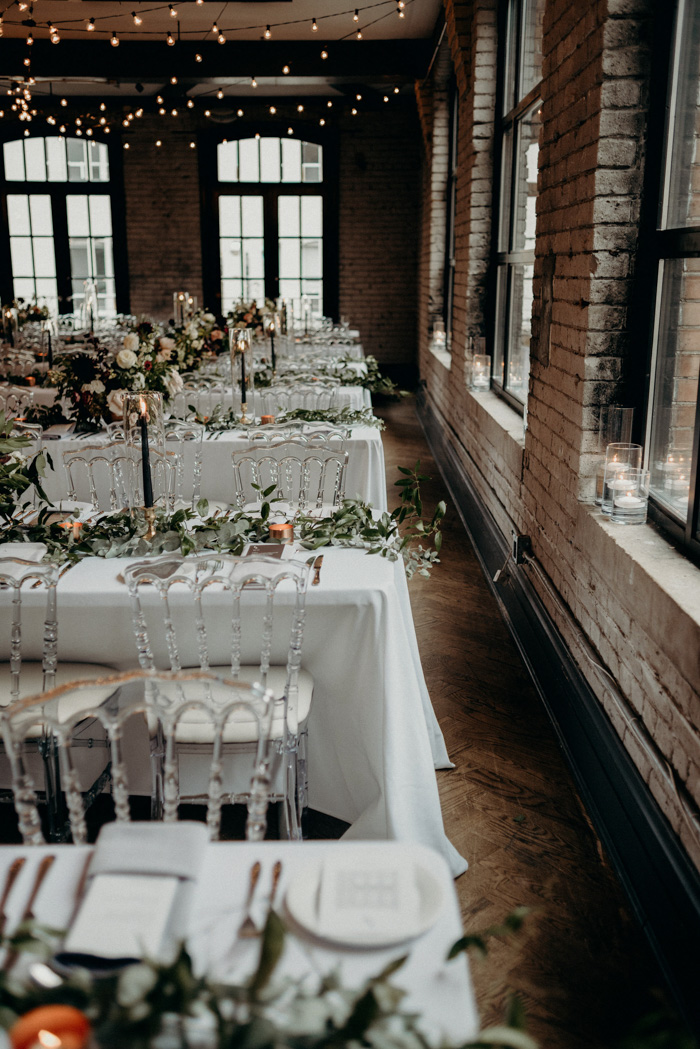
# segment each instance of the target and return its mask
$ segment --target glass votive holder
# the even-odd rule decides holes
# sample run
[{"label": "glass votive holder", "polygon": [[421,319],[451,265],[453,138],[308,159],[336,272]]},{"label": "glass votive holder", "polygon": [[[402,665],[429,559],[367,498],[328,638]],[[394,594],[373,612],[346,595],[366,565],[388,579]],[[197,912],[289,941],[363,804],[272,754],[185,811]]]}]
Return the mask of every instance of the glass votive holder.
[{"label": "glass votive holder", "polygon": [[631,470],[641,468],[643,450],[641,445],[621,443],[609,444],[606,450],[601,507],[602,512],[608,514],[612,512],[613,494],[624,487],[624,480]]},{"label": "glass votive holder", "polygon": [[649,471],[635,468],[628,470],[623,477],[618,478],[613,494],[612,503],[611,521],[618,524],[633,525],[646,524],[649,492]]},{"label": "glass votive holder", "polygon": [[173,294],[173,318],[175,326],[179,327],[185,324],[188,311],[188,301],[190,297],[188,291],[175,291]]},{"label": "glass votive holder", "polygon": [[166,461],[163,404],[163,395],[157,391],[125,392],[123,400],[123,432],[127,456],[132,465],[125,480],[128,504],[132,510],[137,507],[151,507],[166,500],[168,486],[163,465]]},{"label": "glass votive holder", "polygon": [[600,458],[596,472],[596,487],[594,500],[597,506],[602,504],[606,449],[611,444],[630,444],[634,409],[608,405],[600,408],[598,431],[598,451]]},{"label": "glass votive holder", "polygon": [[474,354],[472,358],[470,374],[470,389],[474,391],[481,391],[490,389],[491,361],[491,356],[488,354]]},{"label": "glass votive holder", "polygon": [[252,415],[252,401],[254,390],[254,360],[251,328],[230,328],[229,333],[229,347],[230,353],[233,411],[241,411],[241,421],[245,422],[250,421],[249,410]]}]

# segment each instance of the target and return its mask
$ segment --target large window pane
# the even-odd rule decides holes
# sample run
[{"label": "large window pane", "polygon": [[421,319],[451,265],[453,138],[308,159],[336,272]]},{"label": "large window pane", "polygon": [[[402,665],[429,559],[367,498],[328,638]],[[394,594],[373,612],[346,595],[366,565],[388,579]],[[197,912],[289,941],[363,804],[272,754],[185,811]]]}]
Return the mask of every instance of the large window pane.
[{"label": "large window pane", "polygon": [[69,182],[84,182],[88,181],[88,170],[86,146],[86,142],[79,139],[70,139],[66,140],[68,175]]},{"label": "large window pane", "polygon": [[537,103],[518,124],[517,146],[517,161],[515,165],[513,203],[513,220],[511,236],[511,251],[534,251],[535,239],[539,131],[541,122],[540,111],[540,103]]},{"label": "large window pane", "polygon": [[280,181],[280,143],[279,139],[273,138],[263,138],[259,140],[260,152],[260,182],[272,182],[276,183]]},{"label": "large window pane", "polygon": [[524,402],[527,393],[533,297],[533,265],[516,265],[511,268],[510,309],[508,348],[508,369],[506,389],[519,399]]},{"label": "large window pane", "polygon": [[41,138],[29,138],[24,142],[25,152],[25,169],[27,181],[46,181],[46,165],[44,149],[44,140]]},{"label": "large window pane", "polygon": [[667,148],[667,180],[660,224],[662,228],[674,228],[700,225],[700,201],[698,191],[700,180],[700,159],[698,152],[700,141],[700,126],[698,122],[698,98],[700,83],[700,5],[686,2],[682,5],[683,17],[677,28],[676,66],[674,70],[676,83],[675,102],[669,125],[669,144]]},{"label": "large window pane", "polygon": [[217,173],[219,181],[230,181],[235,182],[239,181],[238,156],[238,141],[219,143],[217,147]]},{"label": "large window pane", "polygon": [[18,235],[29,235],[31,232],[29,209],[29,200],[28,195],[12,194],[7,197],[9,231],[11,236]]},{"label": "large window pane", "polygon": [[523,5],[521,39],[519,98],[524,98],[539,83],[542,73],[542,37],[544,6],[544,0],[526,0]]},{"label": "large window pane", "polygon": [[48,180],[54,182],[63,182],[67,180],[66,144],[64,139],[59,137],[53,137],[45,139],[46,159],[48,174]]},{"label": "large window pane", "polygon": [[259,182],[259,140],[255,139],[247,139],[239,141],[239,177],[241,182]]},{"label": "large window pane", "polygon": [[25,181],[24,152],[22,139],[4,143],[3,150],[5,178],[9,181]]},{"label": "large window pane", "polygon": [[281,142],[282,148],[282,181],[287,182],[298,183],[302,181],[301,174],[301,141],[294,139],[286,139]]},{"label": "large window pane", "polygon": [[649,467],[651,474],[651,485],[654,496],[685,523],[687,517],[691,475],[693,442],[700,370],[700,259],[675,259],[664,261],[659,320],[659,328],[654,385]]}]

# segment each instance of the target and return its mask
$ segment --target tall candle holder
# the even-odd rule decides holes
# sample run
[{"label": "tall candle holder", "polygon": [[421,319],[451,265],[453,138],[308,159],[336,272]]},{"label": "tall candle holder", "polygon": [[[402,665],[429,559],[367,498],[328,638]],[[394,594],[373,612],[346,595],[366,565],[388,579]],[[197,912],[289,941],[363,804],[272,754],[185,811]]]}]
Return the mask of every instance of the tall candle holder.
[{"label": "tall candle holder", "polygon": [[147,525],[146,538],[152,538],[155,533],[155,517],[157,504],[165,505],[170,484],[166,454],[162,394],[154,391],[125,392],[123,403],[123,430],[127,454],[132,463],[127,488],[131,511],[143,510]]},{"label": "tall candle holder", "polygon": [[606,448],[612,444],[629,444],[631,438],[634,409],[610,405],[601,407],[600,411],[598,431],[598,451],[599,459],[596,471],[596,486],[594,500],[596,505],[602,505],[606,457]]},{"label": "tall candle holder", "polygon": [[232,328],[229,331],[229,348],[230,352],[233,408],[235,413],[239,402],[241,411],[240,422],[244,425],[250,425],[254,420],[248,415],[249,403],[252,408],[252,399],[254,391],[254,364],[252,338],[251,330],[247,328],[242,329]]},{"label": "tall candle holder", "polygon": [[270,340],[270,348],[271,364],[273,376],[276,374],[276,357],[275,340],[279,335],[280,325],[279,316],[275,313],[268,313],[263,315],[263,329],[265,336]]},{"label": "tall candle holder", "polygon": [[473,391],[484,391],[490,389],[491,366],[491,356],[488,354],[474,354],[472,358],[470,376],[470,389]]},{"label": "tall candle holder", "polygon": [[188,291],[175,291],[173,294],[173,313],[174,323],[176,327],[183,326],[186,322],[188,310],[188,301],[190,297]]}]

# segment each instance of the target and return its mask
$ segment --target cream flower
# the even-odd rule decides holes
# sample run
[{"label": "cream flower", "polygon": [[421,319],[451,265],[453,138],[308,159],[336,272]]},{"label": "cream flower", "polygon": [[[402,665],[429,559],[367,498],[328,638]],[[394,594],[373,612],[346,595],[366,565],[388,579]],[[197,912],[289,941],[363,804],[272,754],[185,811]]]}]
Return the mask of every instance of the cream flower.
[{"label": "cream flower", "polygon": [[108,394],[106,404],[109,411],[116,415],[120,415],[123,411],[123,402],[126,391],[121,389],[114,389]]},{"label": "cream flower", "polygon": [[89,383],[82,386],[82,390],[85,392],[89,392],[97,394],[103,393],[105,391],[105,387],[101,380],[95,379]]},{"label": "cream flower", "polygon": [[[124,369],[134,367],[137,362],[137,357],[135,352],[128,348],[124,348],[116,355],[116,362],[119,367]],[[125,341],[129,336],[125,337]]]},{"label": "cream flower", "polygon": [[131,332],[126,334],[123,341],[123,349],[135,352],[139,349],[139,336],[135,333]]},{"label": "cream flower", "polygon": [[207,312],[203,314],[202,320],[207,323],[214,323],[216,319],[215,315]]}]

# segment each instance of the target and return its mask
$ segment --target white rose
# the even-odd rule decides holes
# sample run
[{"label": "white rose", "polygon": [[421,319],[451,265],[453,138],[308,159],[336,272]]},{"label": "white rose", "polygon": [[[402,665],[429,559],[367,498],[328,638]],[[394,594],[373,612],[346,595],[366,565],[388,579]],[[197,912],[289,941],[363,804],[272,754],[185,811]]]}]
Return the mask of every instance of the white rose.
[{"label": "white rose", "polygon": [[123,401],[126,391],[119,389],[110,391],[108,395],[106,403],[109,410],[116,415],[120,415],[123,411]]},{"label": "white rose", "polygon": [[130,368],[136,365],[137,361],[136,354],[130,349],[124,348],[116,355],[116,363],[121,368]]},{"label": "white rose", "polygon": [[194,339],[191,344],[193,349],[196,350],[200,349],[202,346],[202,340],[198,339]]},{"label": "white rose", "polygon": [[173,397],[183,389],[184,384],[179,372],[176,370],[172,370],[165,376],[163,381],[169,396]]},{"label": "white rose", "polygon": [[140,372],[135,375],[132,384],[132,390],[140,390],[145,388],[145,376]]},{"label": "white rose", "polygon": [[185,334],[191,339],[196,337],[198,333],[198,329],[195,323],[191,323],[187,325],[185,330]]},{"label": "white rose", "polygon": [[202,318],[204,322],[209,323],[214,323],[216,319],[215,315],[208,313],[204,313]]},{"label": "white rose", "polygon": [[133,352],[137,351],[139,347],[139,338],[137,334],[132,332],[125,335],[123,342],[123,348]]},{"label": "white rose", "polygon": [[105,392],[105,387],[103,383],[99,379],[95,379],[89,383],[83,385],[82,390],[85,392],[89,392],[99,394]]}]

